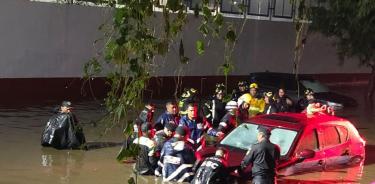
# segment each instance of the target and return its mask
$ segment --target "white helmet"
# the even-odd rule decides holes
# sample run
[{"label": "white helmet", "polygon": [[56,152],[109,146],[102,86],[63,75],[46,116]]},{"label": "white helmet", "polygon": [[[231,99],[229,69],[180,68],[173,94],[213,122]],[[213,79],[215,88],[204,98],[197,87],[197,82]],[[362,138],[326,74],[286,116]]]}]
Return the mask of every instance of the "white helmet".
[{"label": "white helmet", "polygon": [[226,104],[225,108],[228,112],[229,111],[233,109],[237,109],[237,102],[235,101],[230,101]]}]

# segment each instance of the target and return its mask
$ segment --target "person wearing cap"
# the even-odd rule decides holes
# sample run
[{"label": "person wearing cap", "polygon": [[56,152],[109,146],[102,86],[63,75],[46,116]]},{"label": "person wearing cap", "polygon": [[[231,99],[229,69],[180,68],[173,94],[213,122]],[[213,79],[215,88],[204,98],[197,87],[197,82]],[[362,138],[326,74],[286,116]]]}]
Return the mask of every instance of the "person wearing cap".
[{"label": "person wearing cap", "polygon": [[292,106],[293,108],[293,102],[291,98],[286,94],[285,95],[285,90],[284,88],[280,88],[275,96],[275,104],[278,110],[278,112],[291,112],[293,111]]},{"label": "person wearing cap", "polygon": [[157,163],[157,169],[155,170],[155,174],[156,176],[160,176],[162,172],[162,169],[163,165],[160,161],[160,157],[161,151],[163,147],[165,142],[171,138],[174,133],[177,126],[175,123],[166,123],[163,129],[156,132],[154,139],[153,139],[156,145],[155,146],[155,153],[153,159],[155,159],[155,162],[153,163]]},{"label": "person wearing cap", "polygon": [[223,101],[225,88],[224,84],[221,83],[216,85],[215,94],[215,95],[204,104],[203,109],[203,113],[207,121],[209,121],[213,127],[213,128],[217,128],[219,125],[221,119],[222,119],[226,112],[225,107],[226,103]]},{"label": "person wearing cap", "polygon": [[203,147],[202,146],[205,141],[204,134],[206,131],[208,135],[215,136],[218,132],[214,129],[213,129],[209,122],[199,116],[198,115],[198,108],[196,104],[189,104],[187,110],[187,115],[182,117],[179,122],[179,126],[185,127],[188,131],[187,141],[191,144],[194,149],[195,150],[199,150]]},{"label": "person wearing cap", "polygon": [[248,82],[246,81],[239,81],[238,84],[238,88],[233,90],[232,95],[232,99],[233,101],[237,101],[239,97],[241,97],[243,94],[248,93]]},{"label": "person wearing cap", "polygon": [[241,163],[241,170],[245,170],[248,165],[252,165],[251,171],[252,175],[252,184],[274,184],[276,180],[275,181],[276,171],[276,167],[280,158],[280,147],[270,142],[271,132],[269,128],[263,126],[259,126],[257,136],[258,143],[252,145],[247,153]]},{"label": "person wearing cap", "polygon": [[235,128],[237,127],[237,116],[236,118],[237,110],[237,102],[233,101],[229,101],[226,105],[225,110],[226,108],[227,112],[223,118],[221,120],[218,129],[218,136],[222,138],[223,136],[227,134]]},{"label": "person wearing cap", "polygon": [[147,175],[154,174],[154,170],[156,165],[155,160],[153,158],[155,151],[155,142],[152,140],[150,138],[151,125],[148,123],[142,123],[141,128],[142,136],[138,137],[133,140],[133,144],[137,145],[139,146],[139,150],[136,163],[135,164],[134,171],[142,175]]},{"label": "person wearing cap", "polygon": [[269,91],[270,92],[265,92],[264,95],[265,107],[263,113],[264,114],[268,114],[277,113],[277,106],[276,108],[275,103],[272,97],[273,95],[273,93]]},{"label": "person wearing cap", "polygon": [[265,103],[263,99],[262,98],[258,98],[257,94],[258,86],[256,83],[251,83],[249,87],[250,87],[250,99],[249,116],[252,117],[262,113],[264,111]]},{"label": "person wearing cap", "polygon": [[156,131],[163,130],[165,124],[169,123],[173,123],[177,125],[178,125],[179,120],[178,111],[177,105],[174,102],[170,101],[166,103],[166,111],[159,116],[155,123],[154,127]]},{"label": "person wearing cap", "polygon": [[229,174],[230,172],[228,168],[227,157],[227,150],[224,148],[218,148],[216,151],[214,156],[206,158],[202,163],[198,169],[191,184],[218,184],[231,183],[229,179]]},{"label": "person wearing cap", "polygon": [[297,111],[300,112],[304,111],[308,106],[308,105],[316,102],[315,98],[314,97],[314,91],[312,89],[308,88],[304,91],[304,97],[299,100],[297,104]]},{"label": "person wearing cap", "polygon": [[86,142],[84,134],[81,126],[78,121],[76,117],[72,112],[72,103],[69,101],[63,101],[60,106],[60,110],[50,118],[45,127],[42,134],[41,142],[42,146],[49,146],[53,147],[57,149],[77,149],[81,148]]},{"label": "person wearing cap", "polygon": [[186,132],[185,127],[180,126],[176,128],[175,136],[169,140],[165,143],[161,152],[160,162],[162,163],[163,167],[162,172],[163,182],[173,181],[180,182],[190,182],[194,175],[192,168],[195,161],[194,151],[189,144],[186,144],[185,140]]}]

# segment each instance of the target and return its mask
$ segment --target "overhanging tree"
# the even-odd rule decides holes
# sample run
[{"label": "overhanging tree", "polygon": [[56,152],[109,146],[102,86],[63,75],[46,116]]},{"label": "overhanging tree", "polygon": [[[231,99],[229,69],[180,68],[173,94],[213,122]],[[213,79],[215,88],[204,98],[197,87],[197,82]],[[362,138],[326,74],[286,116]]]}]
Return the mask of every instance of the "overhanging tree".
[{"label": "overhanging tree", "polygon": [[312,8],[312,15],[311,17],[312,23],[309,30],[319,32],[326,36],[334,38],[334,43],[336,47],[339,58],[343,61],[347,58],[357,58],[359,62],[359,65],[369,67],[371,70],[371,74],[368,87],[367,96],[370,100],[373,97],[375,88],[375,0],[320,0],[324,6],[321,6],[316,8]]}]

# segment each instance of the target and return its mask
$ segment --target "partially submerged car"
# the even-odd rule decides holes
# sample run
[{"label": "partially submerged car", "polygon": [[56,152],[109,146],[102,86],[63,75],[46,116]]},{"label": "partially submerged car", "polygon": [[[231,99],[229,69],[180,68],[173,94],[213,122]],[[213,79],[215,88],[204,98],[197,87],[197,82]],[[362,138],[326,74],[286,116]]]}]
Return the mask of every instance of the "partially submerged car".
[{"label": "partially submerged car", "polygon": [[340,167],[352,166],[361,163],[365,157],[365,142],[359,134],[356,128],[347,120],[334,116],[323,113],[316,113],[313,115],[308,115],[304,113],[277,113],[279,114],[262,115],[251,118],[237,127],[217,144],[208,146],[196,153],[197,159],[200,160],[213,155],[217,147],[222,147],[228,149],[228,166],[234,171],[239,168],[240,164],[246,153],[257,140],[257,129],[260,125],[265,126],[271,129],[271,134],[270,141],[281,147],[281,158],[277,168],[278,174],[286,176],[304,172],[320,171]]},{"label": "partially submerged car", "polygon": [[329,88],[324,85],[318,81],[312,78],[305,75],[299,75],[298,83],[294,74],[283,73],[265,72],[260,72],[256,73],[250,73],[250,82],[254,82],[257,83],[260,89],[260,92],[268,91],[277,92],[279,88],[284,88],[289,96],[295,102],[297,102],[299,98],[303,96],[303,92],[308,88],[313,89],[315,98],[320,102],[327,105],[333,107],[336,111],[341,109],[347,107],[357,106],[357,102],[353,98],[330,91]]}]

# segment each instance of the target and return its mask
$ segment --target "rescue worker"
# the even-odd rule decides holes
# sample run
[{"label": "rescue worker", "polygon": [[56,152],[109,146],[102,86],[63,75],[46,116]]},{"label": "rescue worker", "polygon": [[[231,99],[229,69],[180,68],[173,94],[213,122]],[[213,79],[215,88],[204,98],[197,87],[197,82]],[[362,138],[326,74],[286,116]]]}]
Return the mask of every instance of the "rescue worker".
[{"label": "rescue worker", "polygon": [[258,143],[254,144],[249,150],[241,163],[241,170],[244,170],[250,163],[252,166],[251,170],[252,172],[252,184],[274,184],[275,182],[276,171],[276,167],[280,158],[280,147],[270,142],[271,131],[267,127],[259,126],[257,136]]},{"label": "rescue worker", "polygon": [[153,162],[155,163],[156,161],[158,165],[156,170],[155,171],[155,175],[157,176],[161,176],[163,164],[160,161],[160,155],[165,142],[169,140],[173,135],[177,126],[176,124],[172,123],[166,123],[163,130],[157,131],[153,140],[154,140],[155,144],[155,152],[154,159],[157,160]]},{"label": "rescue worker", "polygon": [[182,116],[187,114],[187,105],[191,103],[199,103],[198,95],[198,91],[196,89],[192,88],[188,89],[184,89],[184,91],[178,103],[179,113]]},{"label": "rescue worker", "polygon": [[248,89],[249,91],[248,86],[249,88],[248,82],[244,81],[239,81],[238,84],[238,88],[233,90],[232,95],[232,99],[233,101],[237,101],[239,97],[241,97],[243,94],[248,93]]},{"label": "rescue worker", "polygon": [[278,112],[291,112],[293,111],[292,106],[293,108],[293,102],[290,97],[285,94],[285,89],[281,88],[280,88],[275,96],[275,104],[277,108]]},{"label": "rescue worker", "polygon": [[133,126],[133,134],[131,138],[134,139],[140,136],[141,132],[139,130],[142,124],[147,123],[152,124],[153,122],[153,117],[155,110],[155,105],[150,103],[147,103],[144,108],[139,115],[135,122]]},{"label": "rescue worker", "polygon": [[222,118],[218,128],[218,131],[221,133],[218,133],[219,137],[227,134],[235,128],[237,127],[237,119],[236,115],[238,107],[237,106],[237,102],[233,101],[229,101],[226,106],[225,108],[227,111],[227,112],[223,118]]},{"label": "rescue worker", "polygon": [[269,91],[270,92],[265,92],[264,95],[265,107],[263,113],[264,114],[268,114],[277,113],[277,106],[276,108],[275,103],[272,97],[273,95],[273,93]]},{"label": "rescue worker", "polygon": [[167,101],[165,108],[166,106],[166,111],[162,114],[159,116],[154,125],[154,129],[157,131],[161,130],[163,129],[165,124],[169,123],[173,123],[177,125],[178,125],[179,121],[179,119],[177,105],[171,101],[169,101],[168,103]]},{"label": "rescue worker", "polygon": [[248,93],[246,93],[239,98],[237,103],[238,107],[237,113],[237,117],[239,121],[239,123],[241,123],[249,118],[249,110],[251,98],[252,98],[250,94]]},{"label": "rescue worker", "polygon": [[181,126],[185,127],[188,131],[188,135],[187,140],[192,146],[194,150],[199,150],[203,147],[201,147],[205,140],[204,137],[204,133],[206,132],[210,135],[215,136],[217,133],[206,120],[198,116],[198,109],[197,105],[193,104],[189,104],[187,110],[187,115],[182,117],[180,120],[179,126]]},{"label": "rescue worker", "polygon": [[139,137],[133,140],[133,144],[135,144],[139,146],[139,151],[136,163],[134,169],[135,172],[142,175],[147,175],[154,174],[154,170],[156,165],[155,159],[153,159],[153,158],[155,151],[155,142],[152,140],[150,138],[151,125],[148,123],[142,123],[141,128],[142,136]]},{"label": "rescue worker", "polygon": [[252,83],[251,85],[250,83],[250,95],[251,97],[250,102],[249,113],[250,117],[252,117],[262,113],[264,111],[265,103],[263,99],[257,97],[257,93],[258,85],[256,83]]},{"label": "rescue worker", "polygon": [[206,119],[207,120],[210,122],[213,127],[213,128],[217,128],[219,125],[221,119],[225,114],[226,113],[225,108],[225,103],[223,100],[224,96],[224,92],[225,88],[224,84],[221,83],[216,85],[215,94],[212,98],[204,104],[203,108],[203,112]]},{"label": "rescue worker", "polygon": [[309,104],[317,102],[316,101],[314,97],[314,93],[312,89],[308,88],[304,91],[304,97],[299,100],[297,104],[297,108],[298,112],[300,112],[306,109]]},{"label": "rescue worker", "polygon": [[[147,103],[137,118],[133,123],[133,131],[131,135],[130,136],[126,136],[122,146],[117,156],[117,160],[122,161],[121,160],[125,162],[127,160],[122,160],[126,158],[126,157],[128,150],[134,150],[133,141],[137,138],[142,136],[142,131],[140,131],[141,127],[143,124],[147,124],[151,125],[153,120],[153,116],[155,109],[155,108],[154,104],[148,103]],[[154,133],[155,133],[153,129],[151,129],[149,133],[150,135],[148,136],[153,137]],[[126,131],[126,130],[127,129],[123,130]]]},{"label": "rescue worker", "polygon": [[223,148],[218,148],[215,153],[215,156],[209,157],[204,160],[197,171],[191,184],[222,184],[227,183],[228,178],[229,174],[227,160],[227,151]]},{"label": "rescue worker", "polygon": [[194,175],[192,168],[195,161],[194,152],[192,148],[184,141],[186,133],[185,127],[180,126],[176,128],[176,132],[173,138],[169,140],[165,143],[161,152],[161,156],[160,160],[163,165],[162,174],[163,182],[173,181],[180,182],[190,182]]}]

